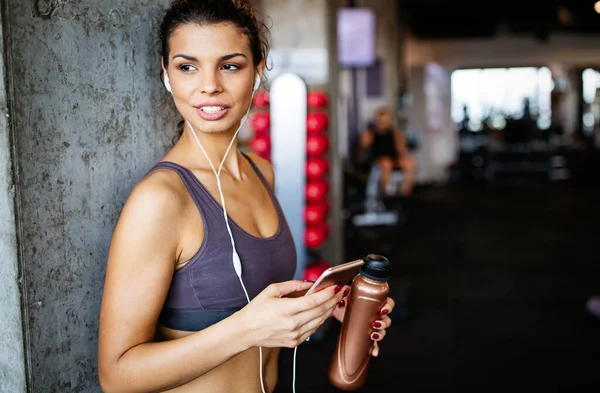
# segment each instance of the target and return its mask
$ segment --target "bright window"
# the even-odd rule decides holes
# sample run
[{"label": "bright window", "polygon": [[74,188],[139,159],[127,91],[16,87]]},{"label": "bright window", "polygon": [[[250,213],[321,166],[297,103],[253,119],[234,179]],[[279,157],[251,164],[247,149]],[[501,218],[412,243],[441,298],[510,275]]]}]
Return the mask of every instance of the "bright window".
[{"label": "bright window", "polygon": [[466,106],[470,120],[468,127],[474,131],[481,130],[483,120],[488,120],[492,124],[502,129],[503,120],[507,118],[522,118],[525,99],[529,100],[531,114],[537,118],[538,127],[545,129],[549,128],[551,119],[551,106],[550,95],[554,85],[551,72],[547,67],[515,67],[511,68],[463,69],[454,71],[451,78],[452,100],[452,118],[455,123],[463,122],[464,115],[464,108]]}]

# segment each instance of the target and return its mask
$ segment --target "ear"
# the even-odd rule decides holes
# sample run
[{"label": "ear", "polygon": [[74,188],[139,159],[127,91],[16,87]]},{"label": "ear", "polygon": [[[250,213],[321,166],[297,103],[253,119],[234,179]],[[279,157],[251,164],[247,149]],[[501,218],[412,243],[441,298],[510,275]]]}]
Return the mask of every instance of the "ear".
[{"label": "ear", "polygon": [[163,80],[164,84],[164,85],[166,89],[169,93],[172,93],[172,89],[169,78],[168,74],[164,74]]},{"label": "ear", "polygon": [[162,56],[161,58],[161,62],[162,72],[163,83],[166,89],[169,93],[172,93],[172,90],[168,74],[164,64],[164,60]]},{"label": "ear", "polygon": [[259,74],[257,74],[255,78],[255,82],[253,86],[253,93],[257,91],[259,89],[261,82],[261,78]]},{"label": "ear", "polygon": [[160,60],[161,64],[161,68],[162,68],[163,75],[166,75],[167,74],[167,70],[164,62],[164,58],[161,56]]},{"label": "ear", "polygon": [[257,76],[259,77],[261,82],[260,82],[261,84],[264,79],[265,64],[265,59],[263,58],[256,68]]}]

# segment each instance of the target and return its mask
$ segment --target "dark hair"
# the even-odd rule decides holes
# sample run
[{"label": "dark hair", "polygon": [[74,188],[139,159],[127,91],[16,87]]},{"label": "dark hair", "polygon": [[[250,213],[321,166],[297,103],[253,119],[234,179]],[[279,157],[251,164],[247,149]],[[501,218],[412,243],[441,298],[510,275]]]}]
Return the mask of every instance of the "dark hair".
[{"label": "dark hair", "polygon": [[165,67],[168,65],[169,39],[175,30],[181,26],[189,24],[194,24],[202,26],[223,23],[231,23],[237,26],[248,37],[255,67],[259,65],[262,59],[267,59],[269,49],[268,36],[268,29],[265,24],[257,20],[255,11],[246,0],[173,0],[166,12],[160,30],[160,37],[162,44],[161,50]]},{"label": "dark hair", "polygon": [[[256,16],[256,12],[246,0],[173,0],[167,10],[162,22],[160,30],[161,52],[165,69],[168,65],[169,59],[169,39],[176,29],[184,25],[193,24],[204,26],[222,23],[231,23],[238,27],[248,37],[254,66],[258,66],[263,59],[267,59],[269,48],[268,35],[269,29],[264,22],[259,22]],[[179,122],[177,135],[174,139],[174,143],[181,136],[184,126],[184,120]],[[161,67],[161,80],[163,76]]]}]

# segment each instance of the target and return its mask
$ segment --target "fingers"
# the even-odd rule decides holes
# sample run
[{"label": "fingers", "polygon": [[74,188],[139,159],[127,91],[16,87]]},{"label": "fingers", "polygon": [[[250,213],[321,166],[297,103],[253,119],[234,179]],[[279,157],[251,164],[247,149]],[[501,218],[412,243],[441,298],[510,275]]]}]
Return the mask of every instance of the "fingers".
[{"label": "fingers", "polygon": [[395,301],[391,298],[388,297],[385,304],[384,305],[381,309],[381,315],[387,315],[392,312],[395,306]]},{"label": "fingers", "polygon": [[371,355],[374,357],[378,357],[379,355],[379,346],[376,340],[371,348]]},{"label": "fingers", "polygon": [[329,317],[338,305],[349,292],[349,288],[335,287],[327,288],[298,300],[306,302],[304,304],[300,304],[301,310],[298,314],[299,319],[298,320],[301,325],[305,325],[310,321],[325,316],[325,319]]},{"label": "fingers", "polygon": [[335,288],[328,288],[322,291],[332,291],[333,295],[332,297],[330,292],[330,298],[316,307],[311,308],[298,314],[296,320],[300,327],[299,330],[301,336],[305,336],[307,337],[314,333],[340,306],[340,304],[345,303],[344,297],[348,295],[349,291],[349,287],[344,287],[339,290]]},{"label": "fingers", "polygon": [[273,297],[278,297],[280,298],[295,292],[304,291],[308,290],[312,286],[312,282],[306,282],[297,280],[284,281],[286,282],[275,283],[268,286],[265,293]]},{"label": "fingers", "polygon": [[[386,335],[386,329],[390,327],[392,321],[387,315],[383,315],[380,319],[373,322],[371,327],[375,330],[371,334],[370,338],[374,341],[371,353],[372,357],[379,357],[379,342],[383,340]],[[386,306],[381,310],[387,310]],[[393,305],[389,308],[393,309]]]},{"label": "fingers", "polygon": [[333,311],[334,307],[328,311],[324,315],[318,318],[313,319],[309,321],[303,326],[299,330],[300,343],[304,342],[307,338],[314,334],[319,327],[327,320],[329,316]]},{"label": "fingers", "polygon": [[332,286],[319,291],[309,295],[299,300],[304,302],[304,310],[315,308],[323,305],[327,303],[334,302],[335,304],[339,303],[342,299],[348,295],[350,288],[346,286],[343,287],[338,285],[339,286]]},{"label": "fingers", "polygon": [[372,333],[370,338],[373,340],[373,344],[371,350],[371,355],[374,357],[378,357],[380,348],[379,343],[384,338],[386,334],[386,330],[379,330],[377,331]]},{"label": "fingers", "polygon": [[392,320],[388,316],[384,316],[377,320],[372,323],[372,325],[373,329],[380,330],[389,328],[392,324]]},{"label": "fingers", "polygon": [[373,332],[371,335],[371,339],[376,343],[382,341],[386,334],[386,331],[384,330],[378,330],[380,331]]},{"label": "fingers", "polygon": [[[295,317],[294,327],[290,331],[289,339],[282,343],[282,346],[290,348],[296,347],[306,341],[307,338],[314,334],[319,327],[327,320],[336,307],[335,305],[330,308],[325,310],[325,311],[322,315],[318,315],[303,322],[301,322]],[[308,316],[309,312],[315,312],[311,310],[299,315],[304,320]]]}]

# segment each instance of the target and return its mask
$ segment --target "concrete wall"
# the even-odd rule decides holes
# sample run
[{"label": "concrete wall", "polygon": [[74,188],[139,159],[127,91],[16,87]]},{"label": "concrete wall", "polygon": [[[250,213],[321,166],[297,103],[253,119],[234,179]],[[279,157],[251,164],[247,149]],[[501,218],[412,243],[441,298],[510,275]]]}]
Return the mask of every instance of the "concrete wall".
[{"label": "concrete wall", "polygon": [[[16,225],[14,206],[14,199],[16,192],[12,177],[11,142],[11,129],[9,125],[8,108],[5,80],[5,61],[3,43],[3,37],[0,37],[0,80],[0,322],[0,393],[19,393],[25,391],[26,385],[23,336],[19,282]],[[0,19],[0,35],[3,30]]]},{"label": "concrete wall", "polygon": [[[36,392],[99,392],[96,372],[98,315],[110,236],[122,207],[134,184],[167,149],[175,133],[176,117],[159,79],[158,26],[168,0],[142,0],[44,0],[40,1],[6,0],[9,24],[8,51],[13,94],[12,126],[15,133],[18,198],[22,231],[20,239],[26,298],[30,390]],[[1,158],[0,197],[6,198],[6,168]],[[14,263],[10,262],[8,274],[14,277]],[[18,392],[20,382],[15,380],[12,392]],[[5,281],[12,282],[2,274],[2,289]]]},{"label": "concrete wall", "polygon": [[299,75],[312,88],[326,88],[329,80],[329,49],[327,13],[328,4],[326,0],[250,0],[261,16],[266,16],[266,21],[270,29],[270,40],[271,48],[268,64],[271,69],[266,71],[267,84],[283,72],[289,72]]}]

